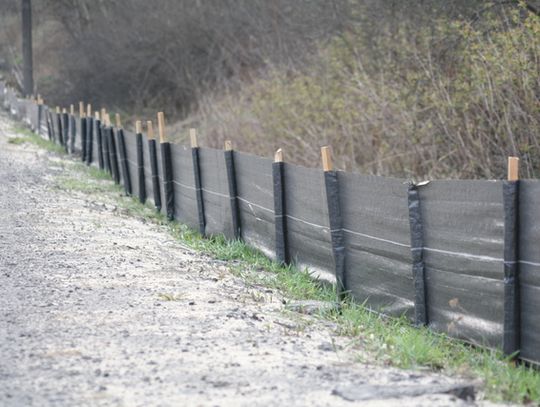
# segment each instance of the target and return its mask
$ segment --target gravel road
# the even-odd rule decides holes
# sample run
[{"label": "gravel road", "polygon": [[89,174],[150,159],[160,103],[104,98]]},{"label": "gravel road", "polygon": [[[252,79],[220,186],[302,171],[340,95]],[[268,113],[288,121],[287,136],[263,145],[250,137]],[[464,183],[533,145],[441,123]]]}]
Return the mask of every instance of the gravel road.
[{"label": "gravel road", "polygon": [[346,338],[333,336],[331,324],[311,316],[284,311],[282,294],[260,287],[253,287],[232,274],[225,264],[190,250],[171,238],[164,228],[124,214],[107,197],[63,190],[57,187],[57,180],[69,161],[29,144],[16,145],[7,142],[13,136],[12,121],[0,113],[0,355],[0,406],[308,406],[396,405],[409,406],[474,405],[443,392],[458,380],[430,373],[406,371],[357,363]]}]

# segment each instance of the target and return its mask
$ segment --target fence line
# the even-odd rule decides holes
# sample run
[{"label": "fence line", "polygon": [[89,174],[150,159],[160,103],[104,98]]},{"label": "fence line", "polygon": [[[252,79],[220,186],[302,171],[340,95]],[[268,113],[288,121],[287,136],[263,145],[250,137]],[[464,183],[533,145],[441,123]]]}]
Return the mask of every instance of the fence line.
[{"label": "fence line", "polygon": [[417,184],[397,179],[334,171],[329,148],[322,148],[322,170],[309,169],[284,162],[282,150],[272,160],[234,151],[228,140],[223,151],[199,147],[195,130],[190,131],[191,148],[167,142],[163,112],[158,114],[159,141],[154,138],[152,121],[146,122],[146,136],[139,120],[134,134],[123,129],[118,115],[115,127],[104,109],[93,118],[90,105],[80,103],[78,121],[72,106],[70,112],[50,109],[43,102],[17,98],[16,92],[0,83],[0,100],[12,115],[22,120],[41,136],[63,145],[70,154],[79,154],[86,165],[96,165],[124,187],[125,193],[138,198],[141,203],[151,200],[158,211],[198,229],[202,236],[222,234],[231,239],[241,239],[281,263],[307,267],[318,275],[335,280],[340,298],[347,293],[378,311],[392,315],[406,314],[413,322],[479,345],[500,348],[507,354],[517,354],[524,360],[540,363],[540,251],[536,249],[540,236],[540,182],[533,180],[519,180],[517,159],[510,158],[508,181],[435,181]]}]

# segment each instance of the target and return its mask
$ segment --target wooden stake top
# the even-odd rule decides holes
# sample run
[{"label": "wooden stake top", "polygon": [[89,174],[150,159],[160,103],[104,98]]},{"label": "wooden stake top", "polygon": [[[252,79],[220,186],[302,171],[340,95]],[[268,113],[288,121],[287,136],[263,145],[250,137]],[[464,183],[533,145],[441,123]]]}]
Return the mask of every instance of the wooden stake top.
[{"label": "wooden stake top", "polygon": [[56,106],[56,113],[59,114],[60,112],[60,107],[58,106]]},{"label": "wooden stake top", "polygon": [[196,148],[198,147],[197,132],[195,128],[190,128],[189,132],[191,145],[192,148]]},{"label": "wooden stake top", "polygon": [[519,180],[519,158],[517,157],[508,157],[508,180],[511,181],[515,181]]},{"label": "wooden stake top", "polygon": [[229,151],[233,150],[232,143],[232,141],[230,140],[226,140],[224,144],[224,147],[225,151]]},{"label": "wooden stake top", "polygon": [[84,117],[85,117],[85,111],[84,104],[81,100],[79,103],[79,114],[81,118]]},{"label": "wooden stake top", "polygon": [[323,169],[325,172],[334,170],[333,169],[331,152],[331,148],[329,146],[325,146],[321,148],[322,161]]},{"label": "wooden stake top", "polygon": [[155,138],[154,135],[153,125],[152,121],[147,121],[147,138],[150,140]]},{"label": "wooden stake top", "polygon": [[99,111],[95,111],[95,118],[96,120],[100,120],[100,113]]},{"label": "wooden stake top", "polygon": [[166,142],[165,131],[165,126],[164,113],[162,112],[158,112],[157,116],[158,120],[158,131],[159,135],[160,143],[162,143]]},{"label": "wooden stake top", "polygon": [[118,113],[115,114],[116,127],[118,128],[122,128],[121,120],[120,118],[120,114]]},{"label": "wooden stake top", "polygon": [[275,153],[274,158],[274,162],[283,162],[283,152],[281,148],[279,148]]},{"label": "wooden stake top", "polygon": [[138,120],[135,122],[136,134],[138,134],[142,133],[142,124],[140,120]]},{"label": "wooden stake top", "polygon": [[70,114],[73,115],[75,114],[74,107],[74,106],[72,103],[70,106]]},{"label": "wooden stake top", "polygon": [[108,113],[105,113],[104,119],[105,121],[105,125],[108,127],[110,127],[111,123],[110,121],[110,117]]},{"label": "wooden stake top", "polygon": [[87,110],[86,114],[88,118],[89,116],[91,119],[92,113],[92,109],[91,104],[88,104],[87,106]]},{"label": "wooden stake top", "polygon": [[102,119],[105,119],[105,116],[107,112],[105,108],[101,108],[101,115]]},{"label": "wooden stake top", "polygon": [[62,111],[62,113],[66,114],[67,113],[67,109],[65,108],[63,108]]}]

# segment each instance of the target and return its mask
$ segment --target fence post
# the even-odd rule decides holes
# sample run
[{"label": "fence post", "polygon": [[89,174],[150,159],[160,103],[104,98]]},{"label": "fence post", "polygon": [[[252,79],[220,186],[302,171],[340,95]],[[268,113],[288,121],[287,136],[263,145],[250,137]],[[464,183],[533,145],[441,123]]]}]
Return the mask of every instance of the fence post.
[{"label": "fence post", "polygon": [[115,133],[110,121],[110,117],[108,113],[106,115],[107,120],[108,144],[111,172],[114,180],[116,184],[120,184],[120,172],[118,162],[117,150],[116,146]]},{"label": "fence post", "polygon": [[202,192],[201,178],[200,173],[199,154],[199,150],[197,138],[196,129],[192,128],[189,130],[190,136],[191,145],[192,153],[192,160],[194,176],[194,180],[196,197],[198,212],[199,233],[203,236],[205,236],[205,219],[204,204]]},{"label": "fence post", "polygon": [[50,110],[51,109],[47,109],[47,128],[49,141],[54,141],[54,132],[52,114]]},{"label": "fence post", "polygon": [[135,124],[136,130],[137,161],[138,188],[139,194],[139,199],[140,203],[144,204],[146,200],[146,187],[145,183],[144,162],[143,152],[142,131],[142,124],[140,120],[137,120]]},{"label": "fence post", "polygon": [[275,154],[274,158],[274,162],[272,166],[273,186],[274,208],[275,234],[275,244],[276,262],[283,264],[289,264],[289,258],[287,236],[287,224],[285,204],[285,193],[284,170],[283,154],[282,149],[278,149]]},{"label": "fence post", "polygon": [[503,352],[507,355],[517,355],[521,347],[520,294],[519,265],[519,158],[515,157],[508,157],[508,175],[507,180],[503,182],[504,226],[504,314],[503,337]]},{"label": "fence post", "polygon": [[70,105],[69,124],[69,153],[72,154],[74,153],[74,146],[76,135],[76,123],[74,105],[72,104]]},{"label": "fence post", "polygon": [[63,145],[62,131],[62,122],[61,111],[59,106],[56,106],[56,112],[57,132],[57,139],[59,144],[62,145]]},{"label": "fence post", "polygon": [[104,109],[102,109],[101,120],[102,118],[102,133],[101,131],[102,139],[102,148],[105,168],[106,172],[112,175],[112,167],[110,158],[109,145],[109,137],[108,124],[109,120],[108,115]]},{"label": "fence post", "polygon": [[90,104],[87,105],[86,120],[86,144],[85,148],[86,164],[89,165],[93,162],[93,124],[92,109]]},{"label": "fence post", "polygon": [[107,112],[105,108],[101,108],[101,112],[100,116],[101,122],[100,130],[101,140],[101,153],[103,157],[103,168],[106,172],[111,173],[110,161],[108,149],[108,137],[106,127],[106,118]]},{"label": "fence post", "polygon": [[321,148],[322,161],[324,174],[326,196],[327,200],[330,229],[333,255],[335,264],[336,286],[338,300],[342,300],[347,286],[345,276],[345,252],[339,196],[339,186],[337,173],[333,168],[331,156],[331,151],[329,145]]},{"label": "fence post", "polygon": [[166,141],[165,132],[165,124],[163,112],[158,112],[158,129],[159,133],[162,162],[163,190],[164,190],[165,206],[167,217],[170,221],[174,219],[174,196],[173,181],[172,166],[170,148],[170,143]]},{"label": "fence post", "polygon": [[155,140],[153,128],[152,121],[147,121],[147,129],[148,147],[149,151],[151,172],[153,192],[154,196],[154,203],[158,213],[161,209],[161,199],[159,177],[158,169],[157,152],[156,140]]},{"label": "fence post", "polygon": [[65,152],[68,153],[68,149],[69,143],[68,144],[69,136],[69,117],[67,111],[68,110],[64,108],[62,112],[62,121],[63,139]]},{"label": "fence post", "polygon": [[414,297],[415,325],[419,326],[428,324],[426,287],[425,270],[425,266],[423,257],[424,251],[423,225],[421,213],[420,197],[418,187],[420,186],[410,182],[408,186],[408,204],[410,231],[412,266]]},{"label": "fence post", "polygon": [[79,103],[80,131],[81,147],[81,161],[84,162],[86,161],[86,124],[85,111],[84,104],[81,100]]},{"label": "fence post", "polygon": [[123,130],[119,114],[117,112],[116,116],[117,138],[118,145],[118,149],[120,160],[120,166],[123,176],[123,180],[124,188],[126,195],[130,196],[132,194],[130,173],[127,158],[127,154],[125,146],[125,142]]},{"label": "fence post", "polygon": [[237,195],[237,190],[235,169],[234,160],[234,154],[231,140],[225,141],[224,152],[225,164],[227,173],[228,189],[232,222],[233,235],[234,239],[241,239],[241,225]]}]

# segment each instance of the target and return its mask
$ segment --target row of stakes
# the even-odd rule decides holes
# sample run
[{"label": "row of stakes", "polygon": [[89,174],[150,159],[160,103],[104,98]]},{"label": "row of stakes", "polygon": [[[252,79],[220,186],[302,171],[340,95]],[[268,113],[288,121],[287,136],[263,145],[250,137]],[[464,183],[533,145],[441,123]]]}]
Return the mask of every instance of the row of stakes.
[{"label": "row of stakes", "polygon": [[[519,157],[510,156],[508,159],[508,169],[507,178],[510,182],[519,180]],[[331,146],[323,146],[321,149],[322,167],[325,172],[333,170],[331,150]],[[160,143],[166,142],[165,131],[165,121],[163,112],[158,112],[157,116],[159,137]],[[95,111],[95,119],[99,121],[101,116],[107,126],[111,126],[110,117],[105,108],[101,108],[101,111]],[[86,117],[91,117],[92,113],[91,104],[88,104],[86,110],[82,101],[79,104],[79,114],[81,118]],[[190,128],[190,137],[191,147],[198,147],[196,128]],[[147,137],[150,139],[155,139],[152,120],[148,120],[146,123]],[[283,162],[283,152],[279,147],[274,156],[274,162]],[[45,104],[43,99],[38,93],[37,97],[29,97],[37,104]],[[142,121],[138,120],[135,123],[136,133],[142,133]],[[226,140],[224,144],[224,149],[228,151],[232,150],[232,141]],[[116,113],[115,118],[117,128],[122,128],[121,124],[120,115]],[[70,115],[75,115],[74,105],[70,105]],[[57,105],[56,110],[57,114],[61,113],[61,109]],[[67,109],[63,108],[62,112],[67,114]]]},{"label": "row of stakes", "polygon": [[[332,171],[333,167],[330,146],[323,146],[321,149],[322,165],[324,171]],[[157,116],[159,139],[160,143],[166,142],[165,129],[165,121],[163,112],[158,112]],[[95,111],[94,116],[96,120],[102,119],[107,126],[111,125],[110,117],[105,108],[101,108],[100,111]],[[92,116],[92,108],[91,104],[87,104],[86,109],[82,100],[79,104],[79,116],[82,118]],[[198,147],[197,133],[195,128],[189,129],[191,147]],[[153,121],[149,120],[146,123],[147,135],[148,139],[154,139]],[[283,162],[283,152],[280,147],[275,153],[274,158],[274,162]],[[28,99],[39,105],[44,105],[44,100],[39,93],[36,98],[32,96]],[[142,121],[138,120],[135,123],[135,131],[142,134]],[[232,150],[232,143],[229,139],[224,142],[224,148],[227,152]],[[122,128],[120,116],[117,112],[115,115],[116,128]],[[61,109],[59,106],[56,106],[56,114],[68,112],[66,108]],[[75,109],[72,103],[69,114],[75,115]]]}]

